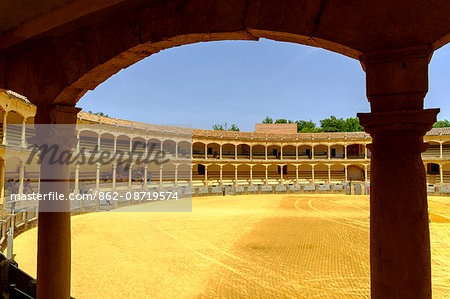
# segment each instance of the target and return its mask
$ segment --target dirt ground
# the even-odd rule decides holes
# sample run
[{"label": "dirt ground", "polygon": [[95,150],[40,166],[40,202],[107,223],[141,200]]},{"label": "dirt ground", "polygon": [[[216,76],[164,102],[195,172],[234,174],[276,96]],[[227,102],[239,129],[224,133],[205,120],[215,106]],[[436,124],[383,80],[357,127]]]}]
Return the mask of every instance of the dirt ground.
[{"label": "dirt ground", "polygon": [[[325,298],[368,298],[370,294],[369,265],[369,196],[321,195],[281,195],[257,195],[193,198],[193,213],[102,212],[72,217],[72,295],[77,298]],[[432,196],[429,200],[432,221],[430,225],[432,256],[433,298],[449,298],[450,291],[450,198]],[[19,266],[34,276],[36,267],[36,240],[37,232],[34,228],[16,238],[14,248]]]}]

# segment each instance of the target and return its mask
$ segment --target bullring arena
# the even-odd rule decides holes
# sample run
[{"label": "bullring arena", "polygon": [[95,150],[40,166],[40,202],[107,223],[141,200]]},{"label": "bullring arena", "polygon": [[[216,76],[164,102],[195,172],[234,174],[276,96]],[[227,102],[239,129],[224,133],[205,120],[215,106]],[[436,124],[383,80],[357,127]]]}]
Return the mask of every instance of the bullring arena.
[{"label": "bullring arena", "polygon": [[[143,140],[145,145],[136,151],[147,151],[154,146],[163,149],[173,160],[159,168],[148,164],[141,173],[137,165],[121,173],[116,165],[86,165],[70,168],[74,179],[71,185],[71,193],[93,190],[141,191],[175,187],[192,197],[192,213],[143,213],[143,206],[161,204],[157,202],[130,206],[119,200],[109,213],[100,202],[84,207],[88,213],[72,217],[72,296],[79,298],[149,298],[201,297],[286,298],[370,298],[369,229],[369,199],[370,181],[370,137],[364,133],[272,134],[257,132],[219,132],[203,130],[188,130],[192,137],[187,139],[186,128],[166,128],[163,140],[148,131],[156,126],[103,117],[83,112],[79,114],[80,129],[77,148],[91,149],[97,145],[104,149],[124,151]],[[445,298],[450,290],[450,277],[447,270],[450,266],[449,250],[450,208],[448,204],[450,137],[444,129],[432,129],[425,138],[431,145],[423,155],[424,166],[427,170],[428,190],[429,196],[433,294],[435,298]],[[39,189],[39,169],[24,163],[28,153],[22,145],[35,133],[33,126],[35,108],[23,97],[10,92],[1,94],[3,111],[5,149],[14,149],[14,154],[5,156],[7,163],[1,176],[6,180],[19,179],[19,192],[27,193],[27,178],[31,189]],[[32,209],[14,214],[14,224],[18,232],[25,231],[14,239],[14,254],[20,268],[32,276],[36,277],[37,228],[33,228],[36,214]],[[151,181],[139,179],[143,176],[152,176]],[[80,207],[72,207],[73,212],[81,212]],[[7,197],[12,190],[4,190]]]},{"label": "bullring arena", "polygon": [[[356,196],[321,194],[268,194],[262,195],[216,196],[193,198],[193,213],[149,213],[135,212],[86,214],[72,217],[73,249],[72,280],[74,298],[149,298],[219,298],[370,298],[368,196]],[[450,248],[450,209],[447,197],[429,197],[431,216],[430,232],[432,255],[432,281],[434,298],[446,298],[450,290]],[[36,267],[36,228],[19,235],[15,242],[16,259],[23,269],[34,276]]]}]

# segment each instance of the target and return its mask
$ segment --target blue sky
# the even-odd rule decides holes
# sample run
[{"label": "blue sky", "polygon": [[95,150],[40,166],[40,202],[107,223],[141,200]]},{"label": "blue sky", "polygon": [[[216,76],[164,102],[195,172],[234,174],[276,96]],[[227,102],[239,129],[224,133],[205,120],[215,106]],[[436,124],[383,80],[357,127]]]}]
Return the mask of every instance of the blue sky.
[{"label": "blue sky", "polygon": [[[365,75],[358,61],[326,50],[289,43],[283,43],[263,39],[257,42],[251,41],[228,41],[201,43],[168,49],[153,55],[122,71],[110,78],[94,90],[89,92],[79,101],[78,106],[86,111],[103,112],[113,117],[157,124],[189,125],[194,128],[211,129],[213,124],[220,123],[237,124],[241,131],[253,131],[255,123],[260,122],[267,114],[274,119],[283,118],[294,120],[313,120],[318,124],[319,120],[333,115],[340,117],[354,117],[357,112],[369,112],[369,104],[365,96]],[[425,107],[441,108],[439,119],[450,118],[450,110],[446,101],[450,101],[450,44],[434,53],[430,66],[430,88],[425,101]]]}]

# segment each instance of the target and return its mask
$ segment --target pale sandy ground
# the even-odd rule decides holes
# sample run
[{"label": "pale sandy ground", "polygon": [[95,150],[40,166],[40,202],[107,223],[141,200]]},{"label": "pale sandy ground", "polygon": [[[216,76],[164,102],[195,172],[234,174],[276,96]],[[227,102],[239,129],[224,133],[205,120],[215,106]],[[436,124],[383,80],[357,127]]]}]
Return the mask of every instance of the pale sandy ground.
[{"label": "pale sandy ground", "polygon": [[[369,207],[368,196],[323,195],[252,195],[246,196],[194,198],[192,213],[141,213],[137,212],[117,213],[105,212],[72,217],[72,295],[79,298],[368,298],[370,290],[369,271]],[[432,213],[431,234],[433,286],[433,298],[450,298],[450,198],[429,197],[429,205]],[[36,260],[36,228],[19,236],[15,241],[16,260],[25,271],[35,276]]]}]

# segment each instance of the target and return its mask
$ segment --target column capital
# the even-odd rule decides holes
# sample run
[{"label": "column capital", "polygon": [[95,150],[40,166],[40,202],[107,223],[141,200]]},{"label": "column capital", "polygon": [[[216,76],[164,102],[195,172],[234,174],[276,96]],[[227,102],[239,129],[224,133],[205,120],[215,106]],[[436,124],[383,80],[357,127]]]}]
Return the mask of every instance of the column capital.
[{"label": "column capital", "polygon": [[367,96],[371,105],[372,111],[423,109],[423,99],[428,90],[428,66],[432,51],[427,47],[418,47],[385,52],[370,53],[360,57],[360,59],[366,72],[366,88]]}]

